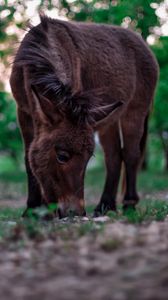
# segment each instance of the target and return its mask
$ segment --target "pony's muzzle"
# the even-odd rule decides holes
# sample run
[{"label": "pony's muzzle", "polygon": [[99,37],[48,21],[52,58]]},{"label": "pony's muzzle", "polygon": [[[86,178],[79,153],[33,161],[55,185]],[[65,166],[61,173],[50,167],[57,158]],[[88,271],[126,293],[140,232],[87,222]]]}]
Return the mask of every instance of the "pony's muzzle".
[{"label": "pony's muzzle", "polygon": [[58,211],[57,209],[58,217],[61,218],[69,217],[80,216],[85,216],[86,214],[84,206],[84,200],[82,199],[79,200],[75,199],[75,201],[60,201],[58,204]]}]

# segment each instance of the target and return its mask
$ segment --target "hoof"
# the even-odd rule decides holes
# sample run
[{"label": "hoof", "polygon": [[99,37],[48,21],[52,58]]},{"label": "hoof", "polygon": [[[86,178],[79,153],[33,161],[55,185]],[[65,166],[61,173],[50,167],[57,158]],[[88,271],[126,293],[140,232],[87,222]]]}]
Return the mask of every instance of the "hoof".
[{"label": "hoof", "polygon": [[94,218],[96,218],[102,216],[102,213],[100,211],[96,210],[94,210],[93,217]]},{"label": "hoof", "polygon": [[136,210],[136,206],[137,202],[130,201],[132,202],[128,203],[130,202],[124,202],[123,205],[123,211],[126,212],[131,211],[135,211]]},{"label": "hoof", "polygon": [[108,205],[103,203],[101,204],[100,204],[95,208],[93,217],[96,217],[94,218],[99,217],[105,215],[110,211],[116,212],[116,206],[114,202],[112,205]]}]

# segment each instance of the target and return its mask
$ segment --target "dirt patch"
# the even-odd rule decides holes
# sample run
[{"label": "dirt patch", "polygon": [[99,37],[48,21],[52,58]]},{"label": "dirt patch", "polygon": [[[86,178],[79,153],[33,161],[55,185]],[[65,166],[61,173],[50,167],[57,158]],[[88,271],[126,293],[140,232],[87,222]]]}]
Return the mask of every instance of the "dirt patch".
[{"label": "dirt patch", "polygon": [[[85,218],[82,224],[77,221],[71,222],[57,220],[43,224],[38,223],[30,224],[28,220],[25,224],[21,221],[1,221],[3,224],[2,228],[11,228],[6,232],[6,236],[0,240],[0,299],[7,300],[11,300],[15,299],[20,300],[35,300],[39,299],[44,300],[79,300],[136,300],[167,300],[168,296],[168,218],[163,222],[144,222],[140,225],[128,224],[128,222],[113,220],[108,217],[102,220],[88,222]],[[0,202],[2,208],[8,207],[13,208],[25,207],[25,199],[16,201],[12,200],[5,200]],[[167,199],[168,192],[163,192],[153,195],[145,195],[146,199]]]},{"label": "dirt patch", "polygon": [[117,221],[114,223],[108,222],[104,224],[103,228],[99,230],[100,223],[95,223],[92,231],[85,235],[76,234],[78,225],[74,224],[70,228],[61,234],[54,231],[51,235],[40,237],[38,236],[31,239],[21,229],[18,234],[15,227],[15,234],[8,239],[0,243],[0,275],[1,279],[0,284],[0,298],[5,300],[15,299],[19,300],[24,299],[57,299],[62,300],[69,299],[94,300],[92,299],[100,300],[105,299],[114,300],[137,299],[135,300],[150,299],[167,299],[168,289],[168,261],[167,257],[168,249],[168,220],[164,222],[151,222],[151,223],[137,226],[123,223]]}]

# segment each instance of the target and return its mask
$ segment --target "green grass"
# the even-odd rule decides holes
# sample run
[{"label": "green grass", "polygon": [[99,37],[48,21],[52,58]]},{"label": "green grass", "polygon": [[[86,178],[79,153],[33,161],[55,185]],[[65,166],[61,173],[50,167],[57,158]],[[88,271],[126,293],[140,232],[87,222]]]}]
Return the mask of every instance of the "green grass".
[{"label": "green grass", "polygon": [[23,208],[12,208],[4,207],[6,208],[1,208],[0,211],[0,222],[5,221],[17,221],[15,222],[19,221],[23,210]]},{"label": "green grass", "polygon": [[[65,220],[58,220],[57,218],[50,221],[45,221],[43,217],[45,215],[39,211],[40,209],[35,213],[39,213],[39,219],[33,217],[33,216],[27,219],[23,219],[21,216],[24,208],[2,208],[0,211],[0,239],[6,239],[21,240],[26,238],[33,239],[42,240],[46,238],[55,238],[59,236],[61,237],[61,239],[67,240],[80,237],[87,235],[92,235],[96,236],[96,234],[102,233],[107,223],[112,223],[118,221],[124,222],[126,224],[133,224],[137,225],[150,223],[152,221],[163,221],[167,217],[168,213],[168,202],[161,200],[142,200],[138,206],[136,210],[129,210],[124,214],[120,205],[117,212],[118,213],[110,212],[108,214],[109,218],[104,224],[100,221],[95,221],[92,217],[93,211],[93,207],[88,207],[89,215],[89,220],[87,221],[80,218],[73,218],[71,217]],[[117,249],[121,245],[119,245],[117,240],[108,240],[102,245],[102,249],[107,252]],[[44,208],[41,209],[44,213]]]},{"label": "green grass", "polygon": [[128,222],[130,223],[134,223],[138,224],[144,222],[159,221],[163,221],[166,217],[168,214],[168,201],[158,200],[142,200],[137,207],[137,208],[135,211],[129,210],[125,213],[125,216]]}]

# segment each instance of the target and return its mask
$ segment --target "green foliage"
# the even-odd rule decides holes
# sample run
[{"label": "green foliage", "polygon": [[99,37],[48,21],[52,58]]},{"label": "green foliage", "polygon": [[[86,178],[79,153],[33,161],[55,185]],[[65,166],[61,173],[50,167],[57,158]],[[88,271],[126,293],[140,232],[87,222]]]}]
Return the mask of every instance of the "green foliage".
[{"label": "green foliage", "polygon": [[152,48],[157,58],[160,68],[160,80],[159,80],[155,99],[154,110],[152,118],[151,127],[151,131],[157,133],[159,136],[162,142],[163,147],[165,154],[166,162],[166,166],[168,169],[168,117],[167,119],[168,113],[168,87],[167,83],[168,73],[168,37],[160,37]]},{"label": "green foliage", "polygon": [[[9,58],[13,54],[14,50],[14,46],[18,41],[19,39],[17,29],[22,27],[23,28],[25,24],[26,20],[25,14],[26,2],[27,1],[19,1],[15,0],[9,3],[7,2],[9,1],[0,1],[2,2],[0,6],[0,45],[1,43],[0,52],[0,57],[2,61],[3,64],[7,67],[9,67]],[[19,21],[16,20],[16,12],[19,16]],[[0,79],[1,85],[3,82],[3,78]],[[10,28],[16,29],[11,31],[10,31]]]},{"label": "green foliage", "polygon": [[[151,32],[154,26],[159,25],[159,21],[157,16],[155,13],[156,6],[152,5],[154,1],[150,0],[136,0],[132,1],[124,0],[116,0],[112,1],[106,0],[102,1],[100,0],[84,1],[78,0],[70,2],[65,0],[61,1],[60,8],[62,8],[65,15],[69,18],[78,21],[93,21],[99,23],[103,23],[114,24],[119,25],[123,23],[128,27],[141,32],[141,33],[145,40]],[[154,0],[155,4],[159,4],[162,0]]]},{"label": "green foliage", "polygon": [[1,130],[0,139],[0,150],[9,154],[15,159],[20,155],[22,147],[21,144],[21,139],[18,127],[16,120],[16,109],[14,101],[11,98],[10,94],[9,94],[5,92],[0,92],[0,126]]},{"label": "green foliage", "polygon": [[168,73],[168,37],[160,37],[160,38],[157,42],[153,47],[153,50],[157,58],[160,68],[160,79],[158,85],[155,102],[154,113],[153,118],[154,116],[154,127],[160,132],[165,131],[163,130],[168,131],[168,117],[167,119],[168,111],[168,87],[167,83]]}]

